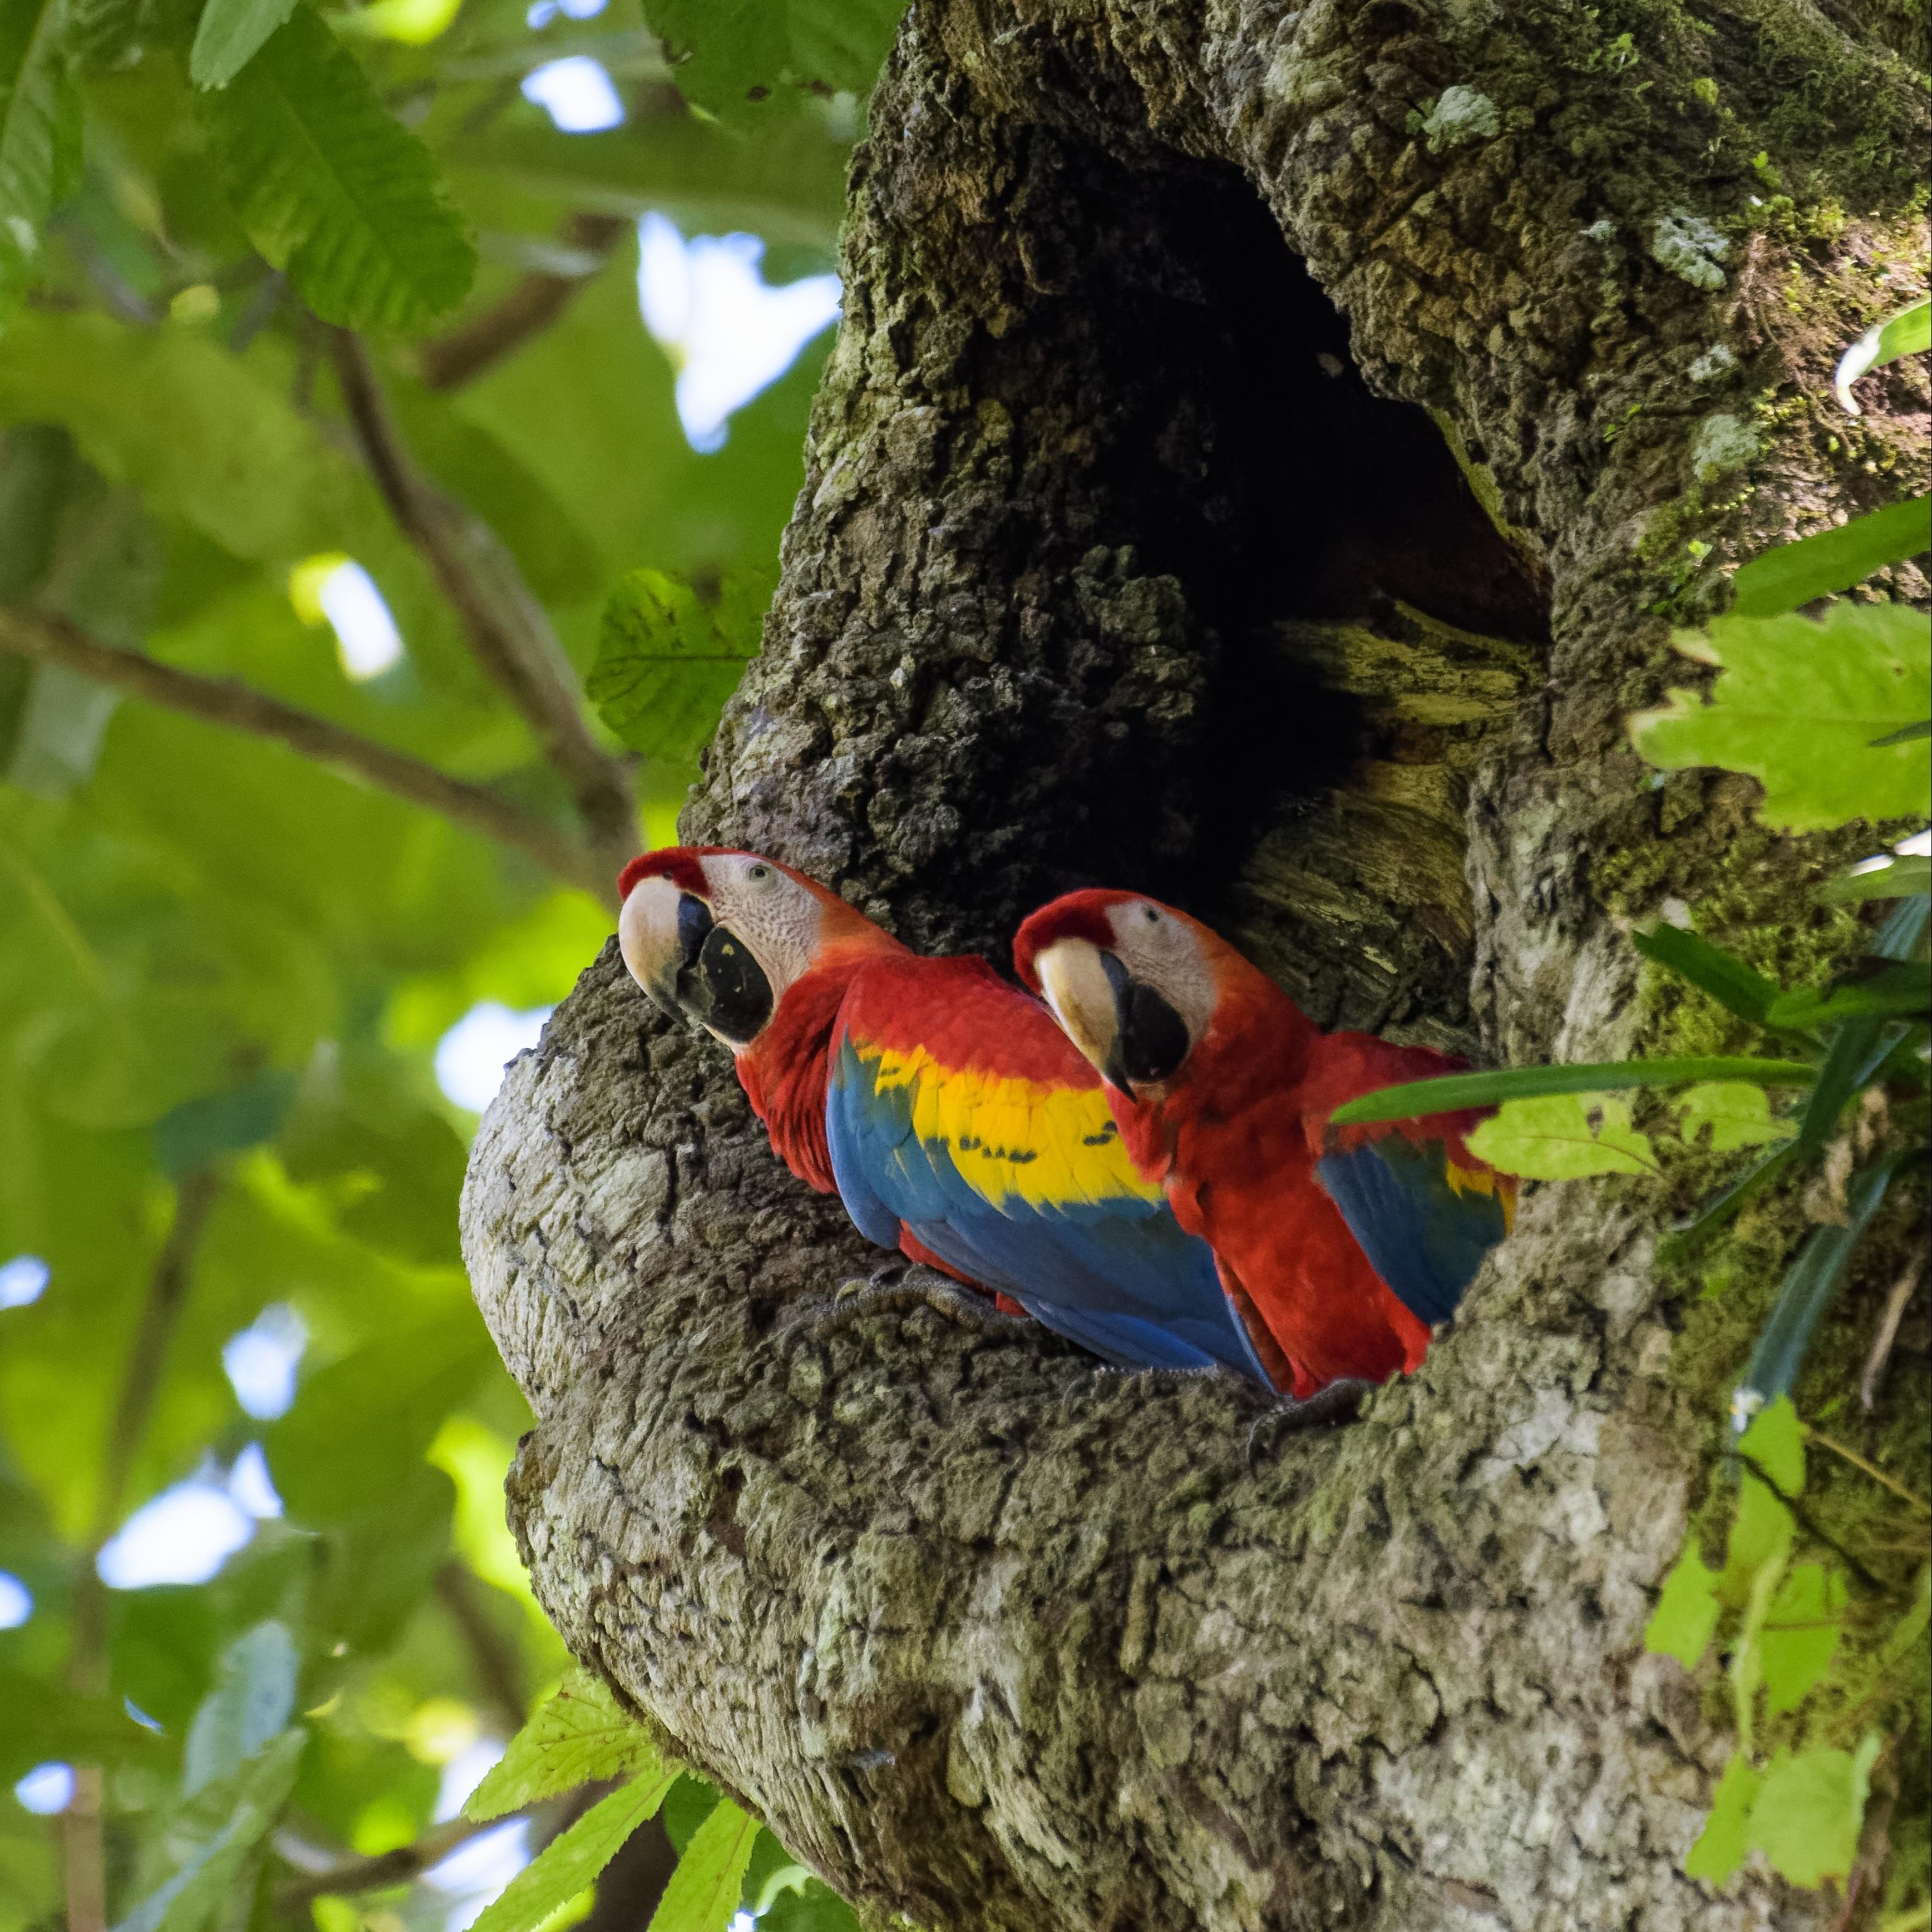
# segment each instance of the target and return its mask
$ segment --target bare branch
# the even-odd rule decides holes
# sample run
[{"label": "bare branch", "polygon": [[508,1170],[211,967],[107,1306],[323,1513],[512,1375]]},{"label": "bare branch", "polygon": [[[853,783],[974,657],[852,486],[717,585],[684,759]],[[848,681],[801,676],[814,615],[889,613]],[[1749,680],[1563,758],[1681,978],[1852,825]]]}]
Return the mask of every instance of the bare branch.
[{"label": "bare branch", "polygon": [[[350,1895],[406,1883],[434,1867],[466,1841],[508,1821],[502,1818],[476,1820],[460,1818],[433,1827],[410,1844],[382,1853],[328,1863],[277,1886],[274,1897],[278,1909],[284,1910],[325,1895]],[[276,1850],[288,1862],[308,1863],[285,1834],[277,1834]]]},{"label": "bare branch", "polygon": [[103,646],[58,614],[0,606],[0,646],[38,662],[58,663],[94,680],[208,722],[264,737],[526,855],[557,876],[610,900],[614,896],[612,869],[584,847],[480,787],[450,777],[431,766],[237,682],[187,673],[140,654]]},{"label": "bare branch", "polygon": [[568,665],[542,610],[500,541],[482,520],[440,494],[418,474],[402,445],[364,345],[351,332],[331,327],[328,337],[346,406],[365,459],[400,530],[428,563],[458,617],[477,662],[534,730],[546,756],[568,786],[603,866],[613,875],[638,846],[637,814],[628,775],[621,761],[604,751],[589,728]]},{"label": "bare branch", "polygon": [[596,258],[597,268],[576,275],[536,269],[523,274],[496,303],[454,328],[423,344],[418,352],[418,374],[427,387],[446,392],[465,384],[553,324],[592,280],[631,224],[625,218],[580,212],[568,218],[561,235],[565,246]]}]

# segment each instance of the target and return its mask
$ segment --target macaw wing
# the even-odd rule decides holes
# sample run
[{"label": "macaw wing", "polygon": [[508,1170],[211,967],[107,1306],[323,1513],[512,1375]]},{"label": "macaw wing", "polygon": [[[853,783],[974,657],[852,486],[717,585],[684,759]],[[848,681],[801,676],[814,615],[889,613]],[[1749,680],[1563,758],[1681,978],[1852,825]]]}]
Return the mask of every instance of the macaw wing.
[{"label": "macaw wing", "polygon": [[881,1245],[897,1246],[900,1223],[949,1266],[986,1287],[1008,1294],[1043,1324],[1119,1366],[1175,1368],[1226,1366],[1268,1384],[1270,1379],[1222,1288],[1211,1250],[1178,1226],[1160,1189],[1135,1172],[1099,1086],[1060,1086],[944,1064],[924,1048],[889,1049],[842,1027],[834,1050],[826,1115],[829,1147],[839,1192],[860,1229]]},{"label": "macaw wing", "polygon": [[1432,1326],[1452,1316],[1485,1256],[1508,1232],[1514,1207],[1514,1183],[1453,1148],[1443,1137],[1412,1137],[1400,1130],[1332,1147],[1316,1163],[1316,1174],[1379,1276],[1418,1318]]}]

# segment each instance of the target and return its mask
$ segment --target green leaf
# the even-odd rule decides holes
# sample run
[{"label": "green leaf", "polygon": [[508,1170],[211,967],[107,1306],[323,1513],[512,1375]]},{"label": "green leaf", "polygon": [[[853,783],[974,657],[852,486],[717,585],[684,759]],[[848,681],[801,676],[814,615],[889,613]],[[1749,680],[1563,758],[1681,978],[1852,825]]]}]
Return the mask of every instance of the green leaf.
[{"label": "green leaf", "polygon": [[1796,1567],[1785,1578],[1772,1603],[1760,1638],[1768,1712],[1774,1717],[1796,1708],[1827,1670],[1841,1642],[1846,1594],[1844,1574],[1817,1563]]},{"label": "green leaf", "polygon": [[1748,1057],[1690,1057],[1609,1063],[1513,1068],[1450,1076],[1379,1090],[1337,1107],[1330,1119],[1337,1126],[1420,1117],[1547,1095],[1598,1094],[1606,1090],[1680,1084],[1694,1081],[1748,1081],[1767,1087],[1807,1085],[1816,1077],[1816,1069],[1805,1062]]},{"label": "green leaf", "polygon": [[[807,1874],[789,1889],[775,1890],[768,1884],[766,1890],[773,1893],[768,1904],[761,1905],[756,1919],[761,1932],[861,1932],[858,1920],[845,1901],[817,1877]],[[794,1866],[786,1868],[788,1873],[800,1873],[803,1868]]]},{"label": "green leaf", "polygon": [[1502,1172],[1545,1180],[1576,1179],[1605,1173],[1658,1173],[1651,1141],[1632,1126],[1628,1105],[1603,1094],[1582,1094],[1505,1101],[1496,1113],[1466,1136],[1469,1150]]},{"label": "green leaf", "polygon": [[1712,996],[1729,1010],[1760,1026],[1780,990],[1774,982],[1698,936],[1664,922],[1648,932],[1632,932],[1631,942],[1640,954],[1660,964]]},{"label": "green leaf", "polygon": [[194,1932],[234,1897],[238,1876],[254,1848],[274,1823],[292,1786],[308,1733],[299,1727],[283,1732],[225,1779],[206,1787],[183,1814],[176,1834],[186,1849],[172,1876],[119,1922],[114,1932]]},{"label": "green leaf", "polygon": [[694,1773],[686,1772],[677,1782],[664,1803],[663,1820],[672,1848],[681,1855],[698,1828],[723,1801],[718,1788]]},{"label": "green leaf", "polygon": [[1722,1606],[1713,1589],[1718,1575],[1704,1564],[1694,1548],[1687,1546],[1665,1582],[1657,1607],[1646,1628],[1645,1642],[1647,1652],[1675,1656],[1687,1670],[1695,1668],[1702,1657],[1714,1632]]},{"label": "green leaf", "polygon": [[1796,1122],[1772,1115],[1766,1090],[1747,1082],[1702,1082],[1690,1088],[1672,1103],[1678,1114],[1680,1130],[1687,1141],[1695,1141],[1704,1129],[1709,1128],[1708,1147],[1712,1152],[1725,1152],[1788,1139],[1796,1132]]},{"label": "green leaf", "polygon": [[1822,596],[1850,587],[1889,564],[1916,556],[1932,547],[1932,495],[1923,495],[1855,518],[1841,526],[1766,551],[1744,566],[1735,574],[1733,616],[1772,616],[1792,610]]},{"label": "green leaf", "polygon": [[1856,903],[1874,899],[1905,897],[1932,892],[1932,858],[1918,855],[1894,856],[1886,864],[1839,874],[1817,889],[1816,897],[1831,903]]},{"label": "green leaf", "polygon": [[78,183],[81,161],[81,102],[70,75],[64,44],[64,0],[0,0],[0,303],[19,290],[32,272],[49,214]]},{"label": "green leaf", "polygon": [[1725,1568],[1715,1588],[1723,1602],[1741,1608],[1748,1601],[1754,1580],[1769,1570],[1781,1572],[1796,1533],[1796,1518],[1770,1486],[1747,1470],[1740,1478],[1738,1506],[1729,1537]]},{"label": "green leaf", "polygon": [[428,149],[388,112],[357,62],[307,4],[299,4],[226,89],[199,96],[236,211],[256,246],[324,320],[380,333],[412,333],[459,302],[470,286],[476,257],[460,221],[440,194]]},{"label": "green leaf", "polygon": [[190,56],[190,75],[196,87],[212,89],[225,87],[235,78],[286,19],[296,0],[208,0],[198,24]]},{"label": "green leaf", "polygon": [[1779,1749],[1766,1768],[1750,1813],[1746,1844],[1763,1852],[1774,1869],[1793,1884],[1814,1888],[1828,1878],[1844,1878],[1852,1868],[1869,1790],[1869,1773],[1882,1740],[1875,1732],[1867,1736],[1856,1754],[1817,1746],[1796,1752]]},{"label": "green leaf", "polygon": [[1744,1752],[1738,1749],[1730,1758],[1714,1792],[1712,1809],[1699,1837],[1683,1862],[1686,1876],[1720,1886],[1728,1881],[1742,1863],[1747,1851],[1749,1816],[1760,1786],[1760,1775]]},{"label": "green leaf", "polygon": [[1932,750],[1925,740],[1874,748],[1874,740],[1932,714],[1932,641],[1922,615],[1904,605],[1832,604],[1820,622],[1798,616],[1717,618],[1705,632],[1678,632],[1679,650],[1723,668],[1707,699],[1688,690],[1672,691],[1670,705],[1634,716],[1630,723],[1637,751],[1651,763],[1667,770],[1718,766],[1756,776],[1766,790],[1759,816],[1768,827],[1793,832],[1825,830],[1852,820],[1922,814],[1932,776]]},{"label": "green leaf", "polygon": [[727,629],[725,614],[700,602],[689,585],[658,571],[639,568],[626,574],[607,602],[600,628],[597,659],[586,681],[586,692],[610,730],[647,758],[687,760],[708,740],[748,659],[748,652]]},{"label": "green leaf", "polygon": [[286,1625],[272,1618],[259,1624],[231,1643],[218,1659],[217,1684],[196,1712],[186,1743],[182,1778],[184,1795],[192,1796],[216,1780],[230,1776],[286,1728],[293,1713],[298,1663],[293,1640]]},{"label": "green leaf", "polygon": [[464,1804],[464,1815],[479,1820],[518,1810],[541,1799],[566,1793],[588,1782],[633,1774],[647,1784],[680,1774],[664,1766],[649,1734],[619,1706],[607,1684],[580,1667],[572,1670],[554,1696],[538,1709]]},{"label": "green leaf", "polygon": [[1851,393],[1851,386],[1868,371],[1909,353],[1921,352],[1932,346],[1932,303],[1923,297],[1870,329],[1845,351],[1834,376],[1834,387],[1839,402],[1849,414],[1862,413]]},{"label": "green leaf", "polygon": [[670,52],[680,88],[692,104],[726,118],[743,118],[748,108],[782,86],[846,91],[862,95],[869,91],[905,8],[906,0],[647,0],[645,16]]},{"label": "green leaf", "polygon": [[1739,1454],[1750,1457],[1786,1497],[1802,1494],[1806,1482],[1803,1427],[1789,1396],[1781,1394],[1755,1414],[1738,1444]]},{"label": "green leaf", "polygon": [[1807,1030],[1858,1016],[1889,1017],[1924,1016],[1932,1006],[1932,963],[1906,961],[1887,967],[1864,980],[1828,992],[1807,988],[1780,995],[1771,1008],[1769,1024],[1782,1028]]},{"label": "green leaf", "polygon": [[643,1778],[609,1794],[552,1841],[512,1880],[501,1894],[474,1923],[473,1932],[533,1932],[554,1912],[584,1891],[637,1828],[656,1810],[676,1774],[666,1772],[655,1778]]},{"label": "green leaf", "polygon": [[236,1088],[183,1102],[162,1116],[154,1127],[157,1161],[163,1172],[175,1180],[221,1155],[255,1146],[273,1138],[287,1112],[296,1090],[295,1076],[281,1070],[267,1070]]},{"label": "green leaf", "polygon": [[1828,1304],[1855,1246],[1882,1203],[1900,1155],[1894,1153],[1855,1178],[1849,1190],[1849,1223],[1814,1228],[1786,1274],[1770,1316],[1761,1333],[1733,1401],[1748,1406],[1754,1401],[1771,1402],[1794,1388],[1817,1321]]},{"label": "green leaf", "polygon": [[667,1886],[650,1924],[649,1932],[723,1932],[738,1907],[744,1877],[759,1828],[757,1822],[729,1801],[723,1800],[692,1836]]}]

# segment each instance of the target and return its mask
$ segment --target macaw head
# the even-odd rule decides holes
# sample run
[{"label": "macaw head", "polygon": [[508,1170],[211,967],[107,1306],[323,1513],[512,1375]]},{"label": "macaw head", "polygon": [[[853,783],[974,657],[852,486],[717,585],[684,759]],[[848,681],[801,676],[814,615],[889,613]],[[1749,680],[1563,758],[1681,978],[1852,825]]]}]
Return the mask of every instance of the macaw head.
[{"label": "macaw head", "polygon": [[1136,1099],[1163,1087],[1179,1073],[1214,1018],[1227,970],[1240,956],[1201,922],[1159,902],[1123,891],[1091,889],[1064,896],[1032,914],[1021,926],[1013,945],[1016,970],[1026,986],[1046,1001],[1064,1032],[1111,1084]]},{"label": "macaw head", "polygon": [[645,993],[668,1014],[694,1020],[736,1052],[751,1046],[768,1024],[790,988],[838,946],[895,948],[898,943],[830,890],[787,866],[755,854],[714,847],[678,847],[656,850],[630,861],[620,876],[619,945],[627,968]]}]

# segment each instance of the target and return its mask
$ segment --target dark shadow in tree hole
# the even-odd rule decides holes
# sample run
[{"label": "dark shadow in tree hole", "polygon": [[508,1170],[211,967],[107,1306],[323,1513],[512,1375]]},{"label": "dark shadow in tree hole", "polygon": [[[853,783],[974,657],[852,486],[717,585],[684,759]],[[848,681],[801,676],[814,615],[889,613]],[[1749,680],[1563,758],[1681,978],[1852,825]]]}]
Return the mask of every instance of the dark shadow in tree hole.
[{"label": "dark shadow in tree hole", "polygon": [[[1272,215],[1239,171],[1150,147],[1122,158],[1040,134],[1015,206],[1016,247],[1040,303],[1006,374],[1020,410],[1024,383],[1060,392],[1089,436],[1107,525],[1093,540],[1133,545],[1138,572],[1172,574],[1218,642],[1188,853],[1178,866],[1149,856],[1142,882],[1158,891],[1168,874],[1179,898],[1242,944],[1324,1026],[1352,1025],[1462,1051],[1472,1048],[1467,992],[1474,925],[1463,871],[1462,800],[1484,736],[1506,722],[1522,689],[1538,681],[1550,622],[1546,586],[1486,516],[1436,424],[1423,409],[1373,394],[1350,355],[1347,323],[1286,242]],[[1121,817],[1146,812],[1123,792]],[[1058,355],[1079,374],[1046,367]]]}]

